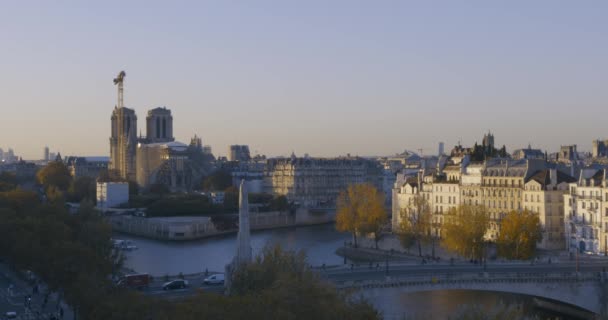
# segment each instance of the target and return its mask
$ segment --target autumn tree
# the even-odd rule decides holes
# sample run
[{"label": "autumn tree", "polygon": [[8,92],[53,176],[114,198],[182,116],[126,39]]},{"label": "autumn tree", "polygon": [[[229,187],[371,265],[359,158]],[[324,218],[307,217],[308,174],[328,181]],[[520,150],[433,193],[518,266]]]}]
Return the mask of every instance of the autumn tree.
[{"label": "autumn tree", "polygon": [[378,249],[378,243],[383,229],[388,221],[388,217],[384,207],[384,194],[382,193],[372,186],[368,187],[365,194],[367,198],[363,201],[361,211],[364,213],[361,217],[360,231],[364,234],[372,234],[376,249]]},{"label": "autumn tree", "polygon": [[500,224],[500,230],[497,241],[498,253],[499,255],[508,259],[517,259],[524,260],[533,257],[536,247],[537,242],[541,241],[542,237],[541,226],[538,215],[527,210],[521,212],[515,211],[509,212],[502,220]]},{"label": "autumn tree", "polygon": [[347,190],[341,192],[338,198],[337,203],[336,230],[343,232],[352,232],[354,245],[357,248],[357,233],[374,233],[374,237],[376,244],[380,234],[381,228],[386,222],[387,217],[384,208],[384,196],[375,187],[370,184],[356,184],[348,186]]},{"label": "autumn tree", "polygon": [[401,210],[400,215],[400,221],[399,228],[400,238],[402,245],[409,245],[405,247],[407,248],[413,243],[417,244],[419,256],[422,256],[422,243],[430,240],[434,241],[432,234],[432,217],[431,208],[426,199],[419,195],[411,198],[412,202],[409,206]]},{"label": "autumn tree", "polygon": [[465,205],[462,205],[449,211],[444,217],[443,230],[444,238],[442,243],[445,248],[464,257],[471,258],[480,259],[484,256],[485,242],[485,235],[489,225],[489,218],[487,213],[485,207],[481,206]]},{"label": "autumn tree", "polygon": [[[309,269],[305,253],[301,251],[284,251],[280,245],[266,246],[261,254],[256,257],[253,263],[242,266],[236,270],[231,285],[231,291],[230,301],[221,301],[232,305],[239,304],[250,312],[246,317],[249,319],[381,319],[378,313],[368,302],[355,299],[336,291],[335,287],[322,279],[318,273]],[[202,314],[195,319],[218,318]],[[218,316],[231,314],[224,307]],[[209,309],[209,304],[195,303],[205,309]]]},{"label": "autumn tree", "polygon": [[57,188],[62,191],[67,191],[70,185],[72,178],[70,174],[69,170],[66,165],[62,162],[58,161],[53,161],[38,171],[37,176],[37,181],[41,184],[46,188],[53,186]]}]

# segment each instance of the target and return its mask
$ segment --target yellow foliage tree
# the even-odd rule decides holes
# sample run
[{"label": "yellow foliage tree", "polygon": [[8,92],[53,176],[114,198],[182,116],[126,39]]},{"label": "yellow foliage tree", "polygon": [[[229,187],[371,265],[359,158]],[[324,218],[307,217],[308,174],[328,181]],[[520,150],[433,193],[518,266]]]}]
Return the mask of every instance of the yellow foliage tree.
[{"label": "yellow foliage tree", "polygon": [[480,259],[484,256],[485,236],[489,223],[489,218],[484,206],[461,205],[455,209],[450,210],[444,219],[443,230],[444,237],[442,244],[445,248],[464,257],[471,258]]},{"label": "yellow foliage tree", "polygon": [[399,227],[400,233],[400,239],[403,246],[408,247],[413,241],[417,244],[419,256],[422,256],[422,243],[430,240],[435,241],[431,234],[432,222],[432,217],[430,205],[426,199],[420,196],[413,197],[413,201],[412,205],[406,208],[402,209],[400,213],[401,219]]},{"label": "yellow foliage tree", "polygon": [[70,185],[72,178],[69,170],[62,161],[53,161],[41,169],[37,173],[37,181],[41,184],[46,188],[53,186],[57,188],[62,191],[66,191]]},{"label": "yellow foliage tree", "polygon": [[338,198],[337,203],[336,230],[344,232],[351,232],[353,236],[354,246],[357,247],[357,233],[364,233],[366,234],[373,233],[376,247],[379,239],[382,227],[387,223],[387,215],[384,208],[384,195],[370,184],[355,184],[349,186],[346,190],[341,192]]},{"label": "yellow foliage tree", "polygon": [[540,221],[538,215],[527,210],[521,212],[515,211],[509,212],[502,220],[500,224],[500,230],[497,241],[498,251],[499,255],[508,259],[518,259],[523,260],[533,258],[535,251],[537,242],[541,241],[542,235]]}]

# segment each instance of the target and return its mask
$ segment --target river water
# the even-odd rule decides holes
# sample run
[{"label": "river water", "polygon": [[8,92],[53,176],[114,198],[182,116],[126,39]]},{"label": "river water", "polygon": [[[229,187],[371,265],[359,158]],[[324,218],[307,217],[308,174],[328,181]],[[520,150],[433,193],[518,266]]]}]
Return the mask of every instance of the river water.
[{"label": "river water", "polygon": [[[140,273],[148,273],[156,276],[198,273],[206,270],[210,271],[223,272],[225,266],[234,256],[236,249],[236,234],[188,242],[166,242],[116,234],[114,238],[131,240],[139,249],[127,252],[126,266]],[[492,292],[453,290],[444,290],[406,294],[390,292],[370,299],[371,303],[384,313],[386,319],[404,319],[404,316],[409,317],[419,316],[423,319],[444,319],[451,315],[463,304],[476,304],[489,308],[501,302],[523,305],[525,315],[536,315],[543,319],[554,318],[571,319],[554,313],[548,313],[535,309],[532,303],[532,297],[522,295]],[[260,252],[265,246],[277,243],[290,250],[305,250],[310,264],[315,266],[344,264],[343,258],[335,254],[335,250],[351,239],[349,234],[336,232],[333,224],[307,227],[277,229],[253,232],[251,238],[254,255]]]}]

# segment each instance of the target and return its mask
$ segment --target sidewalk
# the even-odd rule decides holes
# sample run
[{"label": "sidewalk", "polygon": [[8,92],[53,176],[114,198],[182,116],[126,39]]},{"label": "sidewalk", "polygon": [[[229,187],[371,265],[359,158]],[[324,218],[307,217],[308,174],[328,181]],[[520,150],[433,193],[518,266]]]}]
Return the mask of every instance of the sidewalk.
[{"label": "sidewalk", "polygon": [[[38,293],[33,293],[34,286],[29,283],[8,266],[4,263],[0,263],[0,272],[3,281],[0,281],[0,299],[4,306],[3,310],[17,312],[19,319],[50,319],[53,314],[57,319],[73,319],[74,315],[70,307],[60,300],[58,293],[49,293],[45,304],[45,295],[49,289],[44,284],[39,282],[38,287]],[[64,314],[63,318],[59,318],[59,310],[60,306],[64,310]],[[27,297],[31,298],[29,303]]]}]

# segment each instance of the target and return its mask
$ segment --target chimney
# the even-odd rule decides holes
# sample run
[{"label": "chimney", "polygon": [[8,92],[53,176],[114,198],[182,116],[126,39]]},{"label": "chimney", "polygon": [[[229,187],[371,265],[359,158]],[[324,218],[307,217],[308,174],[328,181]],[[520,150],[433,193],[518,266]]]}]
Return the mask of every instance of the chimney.
[{"label": "chimney", "polygon": [[557,184],[557,170],[554,168],[550,169],[549,168],[550,176],[550,182],[551,186],[555,187]]}]

